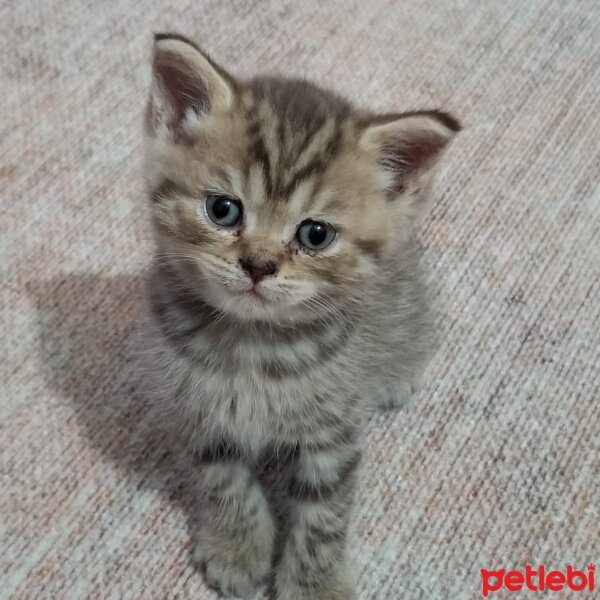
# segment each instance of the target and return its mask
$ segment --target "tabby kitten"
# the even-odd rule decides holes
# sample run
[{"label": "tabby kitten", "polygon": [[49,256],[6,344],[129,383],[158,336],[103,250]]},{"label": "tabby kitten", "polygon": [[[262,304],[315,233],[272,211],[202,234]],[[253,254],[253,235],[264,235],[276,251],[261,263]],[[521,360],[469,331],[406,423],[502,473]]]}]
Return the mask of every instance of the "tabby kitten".
[{"label": "tabby kitten", "polygon": [[[401,402],[417,384],[432,342],[426,290],[410,232],[411,224],[426,204],[432,168],[460,126],[447,112],[431,111],[378,115],[356,109],[337,95],[304,81],[261,77],[246,81],[235,79],[190,41],[178,35],[155,36],[152,86],[146,121],[146,172],[157,251],[149,291],[155,349],[161,370],[157,399],[171,413],[197,464],[198,483],[207,501],[204,529],[194,554],[208,581],[227,595],[247,596],[267,580],[278,600],[346,600],[353,595],[345,564],[345,543],[365,417],[372,405],[393,406]],[[281,491],[272,494],[268,473]]]}]

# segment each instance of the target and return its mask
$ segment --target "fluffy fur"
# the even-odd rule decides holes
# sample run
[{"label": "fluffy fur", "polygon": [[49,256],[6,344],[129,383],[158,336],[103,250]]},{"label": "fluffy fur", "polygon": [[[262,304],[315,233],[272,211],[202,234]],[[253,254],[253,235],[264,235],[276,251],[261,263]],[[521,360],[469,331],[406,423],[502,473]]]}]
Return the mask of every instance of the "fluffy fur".
[{"label": "fluffy fur", "polygon": [[[155,400],[173,416],[198,465],[198,484],[206,496],[208,515],[194,555],[209,582],[227,594],[246,596],[270,578],[274,597],[281,600],[351,599],[352,587],[345,564],[345,543],[364,418],[371,406],[397,406],[419,381],[432,342],[427,294],[410,228],[427,201],[432,168],[459,127],[454,118],[438,110],[379,116],[356,109],[343,99],[304,81],[260,77],[243,83],[227,73],[190,41],[177,35],[156,36],[153,61],[153,85],[146,118],[146,172],[157,252],[149,290],[153,344],[161,381]],[[241,201],[244,221],[234,229],[219,228],[207,217],[205,198],[215,192]],[[297,227],[307,219],[328,223],[338,232],[333,244],[320,252],[308,251],[296,238]],[[274,268],[254,285],[243,265],[249,260]],[[273,494],[266,483],[274,475],[280,492]]]}]

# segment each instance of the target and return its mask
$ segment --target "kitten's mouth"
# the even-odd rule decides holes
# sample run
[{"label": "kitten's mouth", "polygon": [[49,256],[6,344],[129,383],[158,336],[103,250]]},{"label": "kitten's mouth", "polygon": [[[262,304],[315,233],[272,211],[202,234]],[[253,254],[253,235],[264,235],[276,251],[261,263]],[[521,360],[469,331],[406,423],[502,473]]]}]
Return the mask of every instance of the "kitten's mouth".
[{"label": "kitten's mouth", "polygon": [[247,290],[236,292],[236,295],[247,298],[251,298],[259,302],[264,304],[268,303],[267,298],[259,292],[256,288],[253,287]]}]

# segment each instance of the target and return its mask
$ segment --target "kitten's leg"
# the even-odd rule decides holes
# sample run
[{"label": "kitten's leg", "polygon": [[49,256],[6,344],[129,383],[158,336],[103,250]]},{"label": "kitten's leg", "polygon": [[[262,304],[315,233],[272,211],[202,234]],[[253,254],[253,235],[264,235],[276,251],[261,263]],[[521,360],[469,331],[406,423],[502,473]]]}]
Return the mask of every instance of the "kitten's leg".
[{"label": "kitten's leg", "polygon": [[225,594],[246,597],[250,595],[263,583],[270,573],[275,532],[275,524],[262,488],[254,475],[232,448],[223,444],[205,450],[198,458],[201,464],[201,488],[207,500],[207,513],[204,517],[201,537],[198,541],[194,553],[194,561],[204,573],[208,583]]},{"label": "kitten's leg", "polygon": [[351,586],[346,572],[345,557],[345,545],[356,470],[361,455],[354,446],[336,446],[317,448],[302,446],[295,464],[294,473],[289,489],[290,520],[281,558],[277,567],[275,586],[277,600],[350,600],[352,596]]},{"label": "kitten's leg", "polygon": [[385,387],[381,386],[375,398],[378,408],[385,410],[389,410],[404,407],[409,403],[413,395],[418,389],[420,385],[419,381],[414,382],[400,380],[392,383]]}]

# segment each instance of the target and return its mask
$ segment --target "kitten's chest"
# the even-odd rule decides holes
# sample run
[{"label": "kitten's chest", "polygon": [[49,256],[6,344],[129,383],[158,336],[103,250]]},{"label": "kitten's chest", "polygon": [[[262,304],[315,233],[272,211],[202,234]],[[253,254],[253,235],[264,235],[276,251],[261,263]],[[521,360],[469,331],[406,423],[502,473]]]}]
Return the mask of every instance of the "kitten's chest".
[{"label": "kitten's chest", "polygon": [[356,364],[351,358],[353,341],[350,332],[334,329],[305,335],[278,337],[262,336],[224,337],[219,340],[195,339],[186,358],[186,389],[182,396],[190,418],[201,424],[201,429],[223,432],[252,446],[259,445],[268,440],[279,439],[289,442],[304,438],[308,432],[344,417],[344,400],[356,391]]}]

